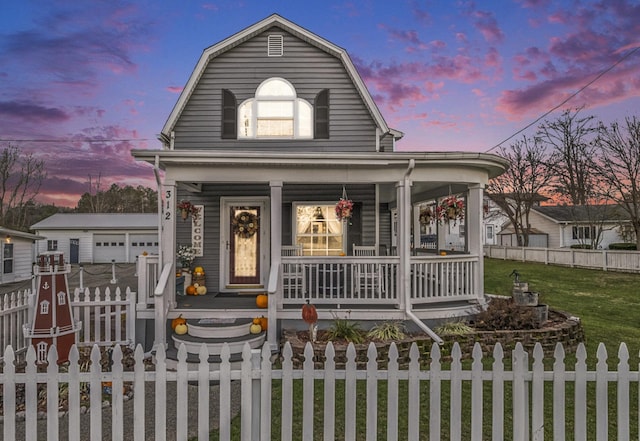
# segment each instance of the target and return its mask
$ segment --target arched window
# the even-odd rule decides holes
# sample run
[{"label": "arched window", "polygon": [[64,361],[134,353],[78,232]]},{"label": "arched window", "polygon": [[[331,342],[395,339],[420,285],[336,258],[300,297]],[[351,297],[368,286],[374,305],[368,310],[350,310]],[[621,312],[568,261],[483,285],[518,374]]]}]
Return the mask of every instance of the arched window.
[{"label": "arched window", "polygon": [[244,101],[238,108],[238,138],[298,138],[309,139],[313,138],[313,107],[305,100],[297,97],[295,89],[289,82],[281,78],[270,78],[262,83],[256,90],[255,97]]},{"label": "arched window", "polygon": [[39,341],[36,346],[37,358],[37,362],[39,363],[43,363],[47,361],[48,348],[48,344],[44,341]]},{"label": "arched window", "polygon": [[57,300],[58,305],[65,305],[66,303],[66,294],[64,291],[60,291],[57,295],[58,301]]},{"label": "arched window", "polygon": [[45,300],[40,303],[40,314],[45,315],[49,314],[49,307],[50,305],[48,301],[46,300]]}]

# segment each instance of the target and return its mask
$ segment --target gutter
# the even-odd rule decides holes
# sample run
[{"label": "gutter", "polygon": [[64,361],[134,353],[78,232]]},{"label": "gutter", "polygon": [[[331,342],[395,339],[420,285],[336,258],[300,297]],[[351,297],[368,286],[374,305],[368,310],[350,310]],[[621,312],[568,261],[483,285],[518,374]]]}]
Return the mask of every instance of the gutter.
[{"label": "gutter", "polygon": [[[404,294],[405,294],[404,309],[405,316],[415,324],[439,345],[443,345],[444,341],[429,327],[412,312],[411,307],[411,289],[406,289],[405,285]],[[412,157],[409,161],[407,169],[404,175],[404,193],[405,201],[402,205],[406,207],[407,202],[411,205],[410,194],[410,177],[415,167],[415,161]],[[407,260],[407,254],[405,250],[401,262],[401,269],[406,277],[410,277],[410,260]],[[409,197],[405,196],[409,193]]]}]

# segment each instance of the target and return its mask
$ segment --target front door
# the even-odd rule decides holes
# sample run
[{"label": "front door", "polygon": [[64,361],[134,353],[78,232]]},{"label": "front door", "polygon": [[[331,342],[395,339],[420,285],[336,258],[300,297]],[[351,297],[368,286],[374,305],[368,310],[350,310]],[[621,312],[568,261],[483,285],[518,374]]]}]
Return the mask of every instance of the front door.
[{"label": "front door", "polygon": [[268,265],[266,259],[269,250],[268,237],[268,221],[266,201],[246,200],[228,200],[224,202],[223,218],[226,228],[223,255],[223,261],[226,265],[226,281],[223,289],[238,291],[247,290],[264,289],[266,274]]}]

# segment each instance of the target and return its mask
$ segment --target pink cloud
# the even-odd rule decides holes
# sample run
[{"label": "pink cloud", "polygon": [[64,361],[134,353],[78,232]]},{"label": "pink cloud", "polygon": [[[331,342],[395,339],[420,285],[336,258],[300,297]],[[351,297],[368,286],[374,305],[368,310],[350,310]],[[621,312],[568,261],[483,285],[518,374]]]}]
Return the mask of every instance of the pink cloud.
[{"label": "pink cloud", "polygon": [[182,86],[169,86],[165,89],[171,93],[177,94],[181,93],[184,87]]},{"label": "pink cloud", "polygon": [[504,39],[504,35],[502,31],[499,27],[493,13],[486,11],[474,11],[473,14],[475,27],[479,30],[487,42],[502,42]]}]

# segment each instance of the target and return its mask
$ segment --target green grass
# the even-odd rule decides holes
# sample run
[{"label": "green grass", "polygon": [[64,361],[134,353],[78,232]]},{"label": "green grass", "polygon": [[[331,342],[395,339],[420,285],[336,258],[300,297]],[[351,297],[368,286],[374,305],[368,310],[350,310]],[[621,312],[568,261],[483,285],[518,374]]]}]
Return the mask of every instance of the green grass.
[{"label": "green grass", "polygon": [[[494,294],[510,296],[513,279],[508,276],[515,268],[521,274],[521,281],[527,281],[531,290],[540,292],[540,302],[548,304],[550,308],[567,312],[580,318],[585,332],[589,368],[594,369],[597,346],[601,342],[605,344],[608,352],[610,369],[616,370],[618,346],[624,341],[629,348],[631,371],[637,370],[640,345],[640,275],[553,266],[531,263],[485,259],[485,292]],[[314,385],[315,391],[314,410],[314,440],[322,440],[323,407],[322,390],[323,380],[316,380]],[[356,434],[358,440],[364,439],[366,423],[365,407],[366,393],[364,382],[359,382],[357,392]],[[294,414],[293,439],[302,439],[301,419],[303,406],[309,404],[303,402],[301,381],[296,380],[294,386]],[[380,381],[378,387],[378,439],[386,440],[386,382]],[[272,439],[280,439],[280,382],[274,380],[272,394]],[[344,384],[336,381],[336,439],[344,439]],[[448,387],[447,382],[442,382],[442,412],[441,433],[442,439],[447,439],[450,433]],[[638,384],[631,383],[631,439],[638,439]],[[483,439],[491,439],[491,385],[488,381],[483,389],[485,397]],[[609,386],[609,439],[615,439],[617,435],[615,405],[616,396],[615,383]],[[400,396],[399,439],[406,439],[407,409],[402,404],[407,395],[407,382],[400,382]],[[589,440],[595,437],[595,414],[594,385],[590,383],[588,408]],[[511,386],[508,382],[505,386],[505,440],[512,437],[510,406]],[[466,405],[460,422],[463,439],[470,439],[470,411]],[[429,385],[425,383],[419,388],[424,406],[421,410],[421,415],[428,415]],[[553,439],[551,423],[553,412],[552,406],[547,406],[546,415],[545,439]],[[566,439],[573,439],[572,411],[567,408]],[[232,426],[232,439],[240,439],[240,417],[235,417]],[[570,407],[573,399],[573,383],[566,383],[566,405]],[[421,439],[428,439],[428,418],[420,420]],[[463,402],[468,403],[470,399],[470,386],[467,382],[463,387]],[[574,359],[569,353],[565,361],[567,370],[572,371]],[[552,384],[547,384],[545,395],[547,400],[551,400]],[[485,359],[485,368],[490,369],[490,359]],[[212,433],[211,440],[217,440],[217,433]],[[465,361],[465,369],[469,368],[469,361]],[[443,369],[449,368],[443,363]]]}]

